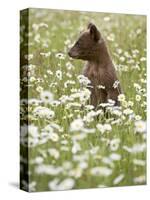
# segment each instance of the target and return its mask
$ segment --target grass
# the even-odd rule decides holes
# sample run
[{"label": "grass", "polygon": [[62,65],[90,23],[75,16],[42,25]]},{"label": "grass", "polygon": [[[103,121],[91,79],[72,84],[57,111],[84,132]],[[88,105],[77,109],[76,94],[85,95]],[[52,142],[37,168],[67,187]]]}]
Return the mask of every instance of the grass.
[{"label": "grass", "polygon": [[[146,110],[146,16],[86,12],[58,11],[42,9],[30,9],[29,11],[28,56],[22,55],[29,62],[27,66],[22,65],[21,70],[21,101],[21,174],[23,174],[21,182],[21,187],[31,191],[59,190],[119,186],[146,184],[146,140],[145,136]],[[92,112],[96,113],[96,111],[89,110],[88,107],[81,109],[82,102],[80,97],[84,92],[85,87],[81,88],[78,77],[82,72],[84,61],[73,60],[68,57],[67,52],[72,43],[75,42],[81,30],[86,29],[87,24],[91,21],[96,24],[102,33],[106,40],[116,67],[118,75],[120,81],[125,95],[125,99],[122,103],[120,110],[120,115],[114,114],[113,110],[109,111],[109,118],[103,114],[98,117],[92,116]],[[24,38],[28,37],[25,31],[23,16],[21,19],[21,48],[27,45]],[[28,143],[28,169],[29,181],[25,180],[24,176],[27,175],[24,167],[25,159],[27,159],[25,152],[27,147],[26,143]],[[103,130],[98,128],[98,124],[102,125],[106,124],[110,126],[110,130]],[[27,108],[24,92],[28,87],[28,106]],[[28,132],[25,124],[27,117],[29,126]],[[77,95],[79,92],[79,97],[70,99],[71,95]],[[84,101],[84,106],[88,105],[88,101]],[[76,126],[75,119],[79,119]],[[28,73],[28,82],[26,81]]]}]

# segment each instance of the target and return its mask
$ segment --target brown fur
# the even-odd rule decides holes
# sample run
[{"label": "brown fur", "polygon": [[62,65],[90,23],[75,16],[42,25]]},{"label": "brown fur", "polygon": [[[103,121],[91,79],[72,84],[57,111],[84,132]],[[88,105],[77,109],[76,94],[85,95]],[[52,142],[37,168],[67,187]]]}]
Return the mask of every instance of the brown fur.
[{"label": "brown fur", "polygon": [[[117,88],[114,88],[113,85],[116,80],[118,80],[114,66],[112,62],[112,60],[107,48],[106,43],[94,24],[90,23],[87,28],[87,30],[82,33],[79,38],[75,44],[70,50],[68,53],[70,57],[78,59],[86,60],[87,62],[84,67],[83,74],[87,77],[88,77],[91,82],[91,104],[97,107],[98,104],[108,102],[108,99],[111,99],[115,101],[115,105],[119,106],[118,97],[118,96],[121,92],[121,90],[120,83]],[[100,85],[105,86],[105,89],[101,89],[97,87]]]}]

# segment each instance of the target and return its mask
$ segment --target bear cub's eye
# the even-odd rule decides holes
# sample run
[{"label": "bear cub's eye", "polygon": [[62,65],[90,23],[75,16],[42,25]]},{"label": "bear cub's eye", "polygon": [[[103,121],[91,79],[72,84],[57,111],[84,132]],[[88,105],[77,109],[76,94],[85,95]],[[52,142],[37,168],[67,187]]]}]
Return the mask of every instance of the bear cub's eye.
[{"label": "bear cub's eye", "polygon": [[77,41],[76,44],[77,48],[79,45],[79,41]]},{"label": "bear cub's eye", "polygon": [[79,41],[77,41],[75,45],[78,47],[81,46],[81,42]]}]

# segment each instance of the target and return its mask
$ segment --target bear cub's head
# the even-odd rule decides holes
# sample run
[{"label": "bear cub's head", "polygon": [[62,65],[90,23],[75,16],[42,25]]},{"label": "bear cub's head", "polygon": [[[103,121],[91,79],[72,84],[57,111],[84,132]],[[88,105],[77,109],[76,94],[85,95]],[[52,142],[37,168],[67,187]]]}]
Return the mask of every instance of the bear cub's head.
[{"label": "bear cub's head", "polygon": [[68,55],[73,58],[77,59],[88,60],[95,60],[98,55],[96,54],[99,53],[99,49],[100,41],[102,41],[102,38],[100,33],[96,26],[92,23],[89,23],[87,29],[87,30],[82,33],[81,34],[78,39],[70,50],[69,49]]}]

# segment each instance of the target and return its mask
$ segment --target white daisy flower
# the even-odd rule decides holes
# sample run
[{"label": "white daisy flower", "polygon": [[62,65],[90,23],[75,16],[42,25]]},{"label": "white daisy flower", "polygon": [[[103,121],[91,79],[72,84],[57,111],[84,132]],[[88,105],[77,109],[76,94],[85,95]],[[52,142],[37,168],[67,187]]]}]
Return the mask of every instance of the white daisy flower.
[{"label": "white daisy flower", "polygon": [[120,94],[119,96],[118,94],[118,101],[122,102],[125,101],[125,95],[124,94]]},{"label": "white daisy flower", "polygon": [[35,173],[40,174],[38,175],[42,174],[40,175],[46,174],[54,176],[58,175],[62,172],[63,168],[58,166],[49,165],[45,164],[40,164],[42,165],[38,165],[35,169]]},{"label": "white daisy flower", "polygon": [[101,85],[98,85],[97,88],[100,89],[105,89],[105,86]]},{"label": "white daisy flower", "polygon": [[53,142],[57,142],[59,139],[59,138],[58,134],[52,132],[49,136],[49,139],[53,141]]},{"label": "white daisy flower", "polygon": [[140,184],[145,183],[146,179],[145,175],[143,175],[133,178],[133,182],[137,184]]},{"label": "white daisy flower", "polygon": [[141,96],[140,95],[136,95],[136,97],[135,98],[138,103],[141,99]]},{"label": "white daisy flower", "polygon": [[48,108],[40,106],[36,107],[33,111],[33,113],[35,117],[44,118],[50,119],[54,117],[55,115],[54,111],[53,111]]},{"label": "white daisy flower", "polygon": [[145,166],[146,162],[145,160],[138,159],[134,159],[133,162],[133,164],[140,166]]},{"label": "white daisy flower", "polygon": [[82,149],[81,148],[81,147],[79,143],[75,142],[74,143],[72,149],[72,153],[75,154]]},{"label": "white daisy flower", "polygon": [[117,88],[119,85],[120,84],[119,80],[116,80],[113,85],[113,88]]},{"label": "white daisy flower", "polygon": [[75,186],[75,182],[74,179],[70,178],[67,178],[65,179],[61,182],[60,183],[58,178],[57,178],[55,179],[54,180],[49,182],[48,185],[49,189],[54,190],[67,190],[71,189]]},{"label": "white daisy flower", "polygon": [[54,148],[49,148],[48,151],[49,154],[56,159],[58,159],[60,156],[60,154],[58,150]]},{"label": "white daisy flower", "polygon": [[133,112],[134,111],[129,108],[126,109],[122,112],[126,115],[131,115]]},{"label": "white daisy flower", "polygon": [[62,80],[62,71],[61,70],[57,70],[56,73],[56,77],[60,80]]},{"label": "white daisy flower", "polygon": [[120,174],[120,175],[116,177],[113,181],[113,184],[116,185],[118,184],[124,179],[125,175],[124,174]]},{"label": "white daisy flower", "polygon": [[62,53],[58,53],[55,55],[57,59],[58,57],[60,60],[64,60],[65,59],[65,55]]},{"label": "white daisy flower", "polygon": [[110,124],[106,124],[102,125],[103,124],[97,124],[96,126],[98,130],[102,133],[104,133],[106,131],[111,131],[112,129],[111,125]]},{"label": "white daisy flower", "polygon": [[112,169],[111,169],[107,167],[95,167],[90,170],[91,174],[91,175],[98,176],[102,176],[106,177],[111,175],[112,173]]},{"label": "white daisy flower", "polygon": [[33,59],[33,54],[27,54],[29,55],[24,55],[24,58],[29,61],[29,60]]},{"label": "white daisy flower", "polygon": [[40,93],[40,97],[43,102],[47,104],[51,103],[53,100],[53,94],[51,92],[47,91],[43,91]]},{"label": "white daisy flower", "polygon": [[36,91],[38,92],[42,92],[43,91],[43,87],[39,86],[37,86]]},{"label": "white daisy flower", "polygon": [[140,133],[145,133],[146,131],[146,122],[142,120],[138,120],[140,121],[135,121],[135,132]]},{"label": "white daisy flower", "polygon": [[110,21],[110,17],[107,16],[102,19],[106,22]]},{"label": "white daisy flower", "polygon": [[88,79],[88,78],[83,75],[80,75],[76,78],[78,78],[80,84],[84,85],[85,86],[86,86],[92,82]]},{"label": "white daisy flower", "polygon": [[29,192],[35,192],[36,191],[36,187],[37,183],[36,181],[33,181],[28,184],[28,188]]},{"label": "white daisy flower", "polygon": [[120,143],[120,139],[118,138],[114,138],[116,139],[112,139],[110,142],[110,148],[112,151],[116,151],[119,147]]},{"label": "white daisy flower", "polygon": [[116,153],[111,153],[113,154],[109,154],[111,155],[109,156],[111,160],[116,161],[120,160],[121,159],[121,155]]},{"label": "white daisy flower", "polygon": [[75,119],[70,125],[70,131],[79,131],[83,129],[84,127],[84,123],[82,119]]}]

